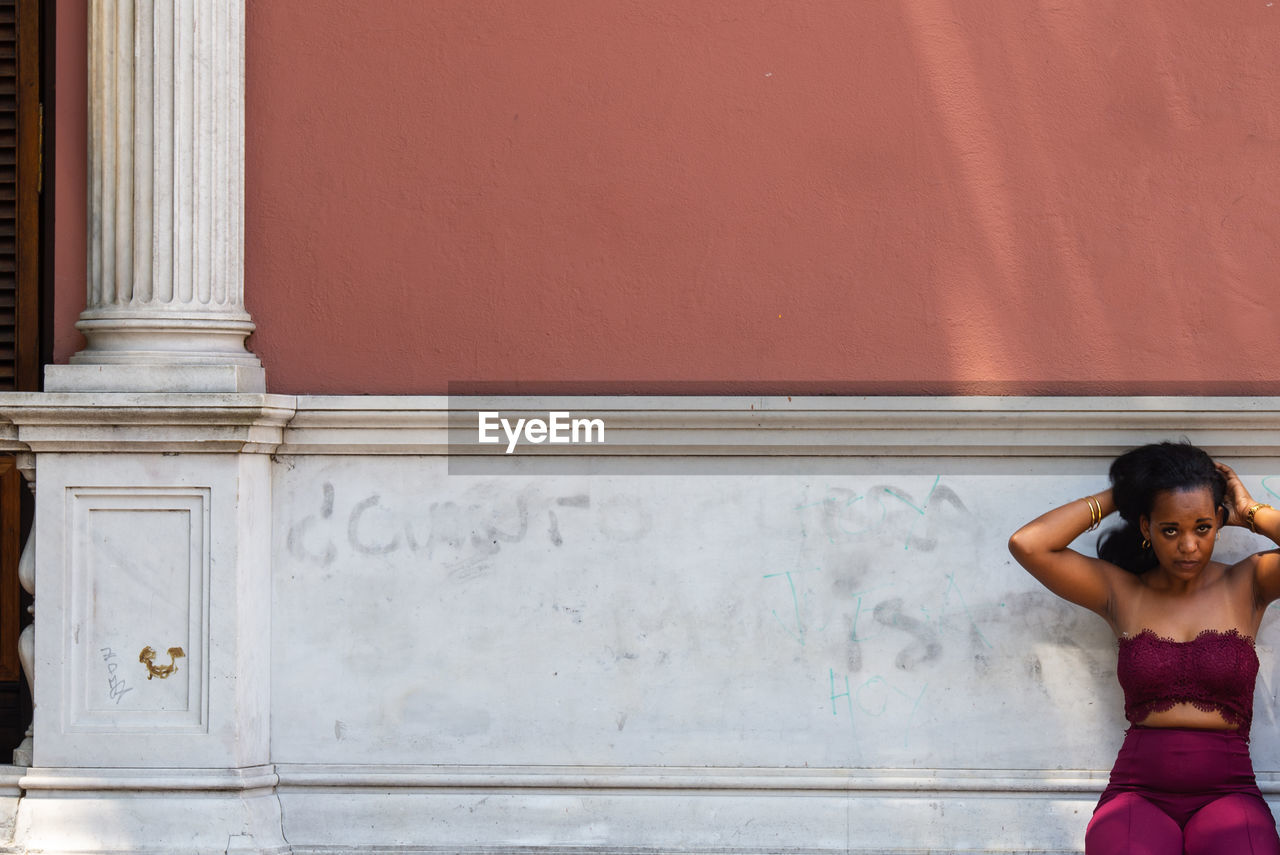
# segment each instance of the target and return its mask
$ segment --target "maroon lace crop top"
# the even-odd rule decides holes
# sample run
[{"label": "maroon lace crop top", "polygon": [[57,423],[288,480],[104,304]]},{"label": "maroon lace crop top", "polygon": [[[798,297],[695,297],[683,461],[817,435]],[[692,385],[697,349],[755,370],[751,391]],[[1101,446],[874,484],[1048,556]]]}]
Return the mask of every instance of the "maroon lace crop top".
[{"label": "maroon lace crop top", "polygon": [[1205,630],[1191,641],[1179,642],[1159,636],[1148,628],[1135,636],[1119,638],[1117,675],[1125,696],[1125,716],[1132,725],[1140,722],[1153,712],[1169,710],[1179,703],[1190,703],[1198,710],[1218,712],[1248,738],[1253,708],[1253,697],[1259,665],[1253,639],[1233,629],[1229,631]]}]

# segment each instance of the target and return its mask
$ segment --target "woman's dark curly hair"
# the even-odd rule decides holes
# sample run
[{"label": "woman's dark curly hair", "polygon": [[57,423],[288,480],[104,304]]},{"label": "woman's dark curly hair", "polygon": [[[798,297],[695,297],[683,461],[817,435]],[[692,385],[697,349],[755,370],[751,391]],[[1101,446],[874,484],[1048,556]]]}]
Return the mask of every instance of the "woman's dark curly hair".
[{"label": "woman's dark curly hair", "polygon": [[1142,547],[1143,537],[1139,523],[1140,517],[1149,515],[1157,494],[1171,490],[1177,491],[1209,487],[1222,523],[1226,518],[1225,497],[1227,480],[1216,468],[1212,459],[1207,453],[1187,442],[1163,442],[1132,449],[1117,457],[1109,469],[1114,501],[1124,525],[1105,533],[1099,540],[1097,552],[1100,557],[1134,574],[1142,574],[1158,565],[1154,550]]}]

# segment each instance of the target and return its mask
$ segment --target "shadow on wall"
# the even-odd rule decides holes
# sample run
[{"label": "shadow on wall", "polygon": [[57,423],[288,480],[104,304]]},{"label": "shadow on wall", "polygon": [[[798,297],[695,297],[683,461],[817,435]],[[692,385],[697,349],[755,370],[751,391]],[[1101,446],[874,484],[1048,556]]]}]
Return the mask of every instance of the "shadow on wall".
[{"label": "shadow on wall", "polygon": [[[247,58],[247,301],[260,327],[254,341],[276,392],[443,393],[448,382],[489,381],[512,393],[529,381],[614,392],[793,393],[883,394],[1276,392],[1280,384],[1232,358],[1228,342],[1266,334],[1261,305],[1276,258],[1280,165],[1272,155],[1278,95],[1257,71],[1272,53],[1274,10],[1263,3],[1210,12],[1148,3],[1058,9],[1047,4],[660,2],[598,4],[442,3],[332,4],[328,14],[299,14],[301,2],[249,3]],[[333,64],[332,45],[362,62]]]}]

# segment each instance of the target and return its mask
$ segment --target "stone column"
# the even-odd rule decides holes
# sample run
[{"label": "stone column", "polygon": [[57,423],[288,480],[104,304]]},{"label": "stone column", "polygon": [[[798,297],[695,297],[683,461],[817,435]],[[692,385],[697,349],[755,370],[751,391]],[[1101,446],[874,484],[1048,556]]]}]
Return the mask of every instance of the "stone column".
[{"label": "stone column", "polygon": [[47,368],[45,388],[50,391],[262,392],[266,385],[260,361],[244,345],[254,328],[243,301],[244,0],[91,0],[89,14],[89,244],[87,305],[77,325],[87,338],[87,347],[71,358],[72,365]]},{"label": "stone column", "polygon": [[293,400],[265,395],[265,372],[244,341],[254,328],[243,302],[243,78],[244,0],[89,0],[89,235],[87,304],[78,324],[88,344],[70,363],[46,368],[45,393],[9,394],[0,401],[1,447],[34,455],[40,486],[25,583],[41,590],[33,631],[23,647],[24,665],[35,673],[33,737],[11,837],[20,851],[179,855],[287,853],[270,754],[270,456],[292,411]]}]

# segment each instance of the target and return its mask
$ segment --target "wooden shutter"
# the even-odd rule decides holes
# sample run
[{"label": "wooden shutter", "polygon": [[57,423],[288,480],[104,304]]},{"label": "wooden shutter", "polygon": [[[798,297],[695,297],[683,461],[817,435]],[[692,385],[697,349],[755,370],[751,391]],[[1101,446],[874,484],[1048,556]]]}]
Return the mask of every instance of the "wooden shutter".
[{"label": "wooden shutter", "polygon": [[39,193],[41,126],[39,95],[39,20],[36,0],[0,0],[0,390],[37,390],[39,385],[38,313]]},{"label": "wooden shutter", "polygon": [[[40,8],[38,0],[0,0],[0,391],[38,391],[40,375],[39,323],[40,190],[42,131],[39,72]],[[25,488],[11,455],[0,458],[0,733],[22,726],[22,705],[19,698],[22,676],[17,654],[18,635],[23,622],[22,593],[16,575],[23,538],[21,512]]]}]

